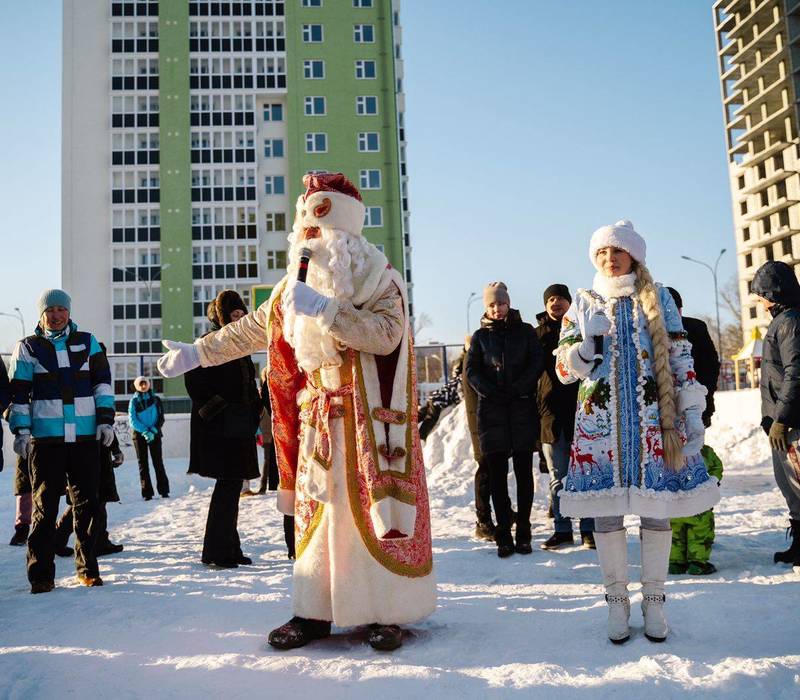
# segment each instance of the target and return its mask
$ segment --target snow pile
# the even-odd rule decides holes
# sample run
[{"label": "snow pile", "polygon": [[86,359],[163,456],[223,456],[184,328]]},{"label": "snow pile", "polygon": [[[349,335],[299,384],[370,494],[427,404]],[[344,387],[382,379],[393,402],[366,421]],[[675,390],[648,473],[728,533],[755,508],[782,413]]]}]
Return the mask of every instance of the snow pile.
[{"label": "snow pile", "polygon": [[[469,698],[521,695],[551,698],[640,696],[661,697],[797,697],[800,687],[800,646],[797,641],[797,605],[800,577],[786,567],[772,565],[772,552],[785,544],[786,507],[774,484],[765,436],[760,430],[758,392],[719,394],[714,426],[706,438],[726,463],[713,560],[721,571],[710,577],[670,577],[666,610],[673,630],[666,644],[654,645],[643,637],[636,593],[632,613],[634,637],[620,648],[604,639],[605,613],[595,553],[574,547],[499,561],[492,546],[471,540],[474,466],[463,404],[446,413],[425,446],[433,518],[440,607],[430,619],[410,627],[404,648],[384,656],[365,646],[363,630],[340,630],[330,639],[294,652],[278,653],[264,646],[267,631],[291,616],[291,565],[286,559],[273,495],[241,500],[240,523],[244,552],[254,557],[254,566],[225,571],[210,570],[198,563],[211,481],[185,475],[186,459],[169,459],[172,499],[140,501],[136,465],[130,460],[117,471],[122,503],[108,505],[113,540],[125,543],[124,553],[100,560],[106,586],[95,590],[76,587],[72,561],[57,560],[57,590],[45,595],[29,596],[24,570],[24,550],[5,546],[13,525],[12,468],[0,474],[0,580],[0,698],[49,698],[72,694],[127,697],[294,697]],[[535,545],[550,535],[551,522],[546,519],[546,477],[539,478],[533,517]],[[633,517],[629,545],[632,578],[637,579],[639,555]]]}]

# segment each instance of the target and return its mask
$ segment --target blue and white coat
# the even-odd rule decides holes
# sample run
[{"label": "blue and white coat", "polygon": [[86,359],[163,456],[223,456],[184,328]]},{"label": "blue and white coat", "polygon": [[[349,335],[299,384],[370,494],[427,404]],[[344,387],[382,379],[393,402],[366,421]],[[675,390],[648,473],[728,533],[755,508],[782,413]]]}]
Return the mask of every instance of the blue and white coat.
[{"label": "blue and white coat", "polygon": [[[594,517],[633,514],[660,519],[693,515],[709,509],[720,499],[717,479],[709,477],[701,454],[687,455],[680,470],[665,467],[657,387],[652,361],[653,348],[641,302],[634,290],[635,274],[610,279],[598,273],[592,290],[580,290],[563,320],[559,345],[555,352],[557,375],[564,384],[580,380],[574,437],[569,468],[561,496],[561,512],[570,517]],[[669,358],[676,392],[679,417],[676,426],[685,443],[684,410],[705,401],[705,390],[696,380],[689,344],[675,303],[667,290],[656,285],[670,343]],[[577,353],[588,318],[601,309],[612,323],[610,333],[603,337],[603,358],[597,368],[583,361]]]},{"label": "blue and white coat", "polygon": [[35,333],[18,342],[13,352],[10,366],[11,388],[10,428],[15,434],[30,433],[34,441],[69,442],[96,440],[97,424],[113,425],[115,411],[109,364],[98,342],[91,333],[79,331],[75,323],[70,321],[68,327],[59,333],[48,332],[37,326]]}]

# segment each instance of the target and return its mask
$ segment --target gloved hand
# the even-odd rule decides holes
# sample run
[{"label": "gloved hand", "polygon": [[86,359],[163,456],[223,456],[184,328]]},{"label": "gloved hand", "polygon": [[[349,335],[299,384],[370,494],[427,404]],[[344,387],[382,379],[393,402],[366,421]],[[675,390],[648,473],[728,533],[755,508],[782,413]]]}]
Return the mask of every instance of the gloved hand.
[{"label": "gloved hand", "polygon": [[611,323],[605,314],[601,309],[593,313],[586,321],[584,329],[585,336],[580,345],[578,351],[580,358],[586,362],[591,363],[597,360],[602,360],[602,354],[596,354],[595,337],[601,337],[607,335],[611,329]]},{"label": "gloved hand", "polygon": [[112,444],[114,437],[114,430],[111,425],[101,424],[96,427],[96,438],[103,446],[108,447]]},{"label": "gloved hand", "polygon": [[200,358],[198,350],[194,344],[168,340],[162,340],[162,345],[168,349],[168,352],[161,356],[157,362],[157,367],[162,376],[169,378],[176,377],[200,366]]},{"label": "gloved hand", "polygon": [[284,296],[283,300],[286,305],[293,306],[295,313],[312,317],[320,316],[324,312],[332,298],[321,294],[316,291],[303,282],[295,281],[289,285]]},{"label": "gloved hand", "polygon": [[151,430],[147,430],[142,433],[142,434],[148,444],[152,442],[153,441],[155,436],[153,432]]},{"label": "gloved hand", "polygon": [[15,436],[13,447],[13,451],[18,455],[24,459],[29,459],[32,447],[31,440],[31,435],[28,433],[20,433]]},{"label": "gloved hand", "polygon": [[124,456],[122,452],[118,452],[113,455],[113,463],[115,468],[122,465],[124,462]]},{"label": "gloved hand", "polygon": [[773,422],[770,428],[768,437],[770,444],[772,450],[777,451],[783,454],[787,453],[789,445],[788,440],[788,429],[784,424],[777,422]]},{"label": "gloved hand", "polygon": [[682,449],[682,454],[687,457],[699,453],[704,444],[705,432],[705,428],[702,418],[702,412],[700,406],[694,406],[686,409],[684,413],[685,421],[685,425],[687,441]]}]

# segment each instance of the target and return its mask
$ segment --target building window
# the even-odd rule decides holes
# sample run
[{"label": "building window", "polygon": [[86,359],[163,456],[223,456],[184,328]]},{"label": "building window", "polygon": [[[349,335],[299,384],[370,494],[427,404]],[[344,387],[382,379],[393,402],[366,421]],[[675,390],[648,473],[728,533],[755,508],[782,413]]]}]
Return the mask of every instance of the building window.
[{"label": "building window", "polygon": [[356,96],[356,111],[357,115],[378,115],[378,98],[375,96]]},{"label": "building window", "polygon": [[307,116],[322,116],[326,114],[326,98],[321,96],[306,96],[304,99],[304,114]]},{"label": "building window", "polygon": [[327,134],[318,132],[319,133],[306,133],[305,137],[306,141],[306,153],[322,153],[327,152]]},{"label": "building window", "polygon": [[758,177],[759,180],[765,179],[767,175],[766,167],[766,163],[763,162],[758,165],[757,169]]},{"label": "building window", "polygon": [[322,0],[302,0],[302,7],[321,7],[322,5]]},{"label": "building window", "polygon": [[269,250],[266,255],[267,265],[267,269],[271,270],[282,269],[286,269],[286,250]]},{"label": "building window", "polygon": [[779,154],[773,157],[773,168],[775,171],[784,170],[784,163],[783,154]]},{"label": "building window", "polygon": [[266,212],[266,225],[265,227],[267,232],[286,232],[286,215],[282,212]]},{"label": "building window", "polygon": [[763,235],[769,235],[771,232],[771,220],[769,216],[762,220],[763,231]]},{"label": "building window", "polygon": [[364,227],[382,227],[382,207],[366,207],[365,216]]},{"label": "building window", "polygon": [[303,64],[304,78],[309,79],[324,79],[325,75],[324,60],[304,60]]},{"label": "building window", "polygon": [[370,24],[358,24],[354,26],[354,41],[357,43],[374,43],[374,26]]},{"label": "building window", "polygon": [[264,156],[267,158],[280,158],[284,157],[284,143],[283,139],[264,139]]},{"label": "building window", "polygon": [[782,181],[777,184],[776,189],[778,198],[787,198],[787,190],[786,181]]},{"label": "building window", "polygon": [[740,203],[740,214],[742,215],[746,215],[748,210],[747,203],[747,201],[744,201]]},{"label": "building window", "polygon": [[782,251],[782,255],[792,255],[792,241],[790,237],[784,239],[781,241]]},{"label": "building window", "polygon": [[753,258],[751,253],[749,253],[745,255],[745,267],[748,268],[752,267],[753,263]]},{"label": "building window", "polygon": [[283,104],[265,104],[263,113],[264,121],[276,122],[283,121]]},{"label": "building window", "polygon": [[357,60],[355,63],[355,77],[358,79],[376,79],[376,61],[372,60]]},{"label": "building window", "polygon": [[323,41],[323,28],[321,24],[305,24],[302,28],[303,41],[307,43],[319,43]]},{"label": "building window", "polygon": [[738,177],[738,189],[741,189],[740,190],[745,188],[745,179],[744,175]]},{"label": "building window", "polygon": [[362,132],[358,134],[358,150],[361,152],[376,152],[380,151],[379,136],[378,132]]},{"label": "building window", "polygon": [[779,227],[784,228],[789,227],[789,211],[785,209],[779,212]]},{"label": "building window", "polygon": [[360,170],[359,178],[360,180],[360,188],[363,190],[377,190],[381,189],[381,171],[377,169],[370,170]]},{"label": "building window", "polygon": [[285,181],[283,176],[265,176],[265,194],[270,195],[272,194],[277,195],[281,195],[285,194]]},{"label": "building window", "polygon": [[745,242],[750,240],[751,236],[749,227],[745,227],[742,231],[742,238]]},{"label": "building window", "polygon": [[353,0],[353,7],[358,8],[369,8],[373,7],[373,0]]},{"label": "building window", "polygon": [[757,307],[750,307],[749,310],[749,319],[753,319],[757,318]]},{"label": "building window", "polygon": [[765,250],[766,258],[767,261],[773,261],[774,259],[774,254],[773,247],[770,243],[770,245],[765,246]]}]

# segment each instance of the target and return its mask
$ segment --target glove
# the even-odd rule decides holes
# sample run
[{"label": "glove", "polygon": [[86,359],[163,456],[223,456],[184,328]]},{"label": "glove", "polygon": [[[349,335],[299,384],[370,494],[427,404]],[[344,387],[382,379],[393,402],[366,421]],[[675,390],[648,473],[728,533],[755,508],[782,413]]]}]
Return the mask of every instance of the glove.
[{"label": "glove", "polygon": [[176,377],[200,366],[200,357],[197,348],[192,344],[168,340],[162,340],[162,344],[168,351],[157,360],[157,367],[162,376],[169,378]]},{"label": "glove", "polygon": [[153,441],[155,436],[153,432],[149,430],[145,430],[142,434],[148,444],[152,442]]},{"label": "glove", "polygon": [[116,467],[121,466],[124,462],[124,456],[122,452],[117,452],[119,453],[114,454],[112,460],[115,468]]},{"label": "glove", "polygon": [[324,312],[331,300],[331,297],[320,294],[303,282],[297,281],[288,287],[283,301],[288,305],[293,306],[295,313],[307,316],[314,317],[320,316]]},{"label": "glove", "polygon": [[114,430],[112,426],[105,424],[101,424],[97,426],[96,433],[96,438],[103,446],[108,447],[112,444],[114,437]]},{"label": "glove", "polygon": [[[770,445],[772,450],[785,454],[788,452],[788,447],[789,447],[787,434],[788,430],[784,424],[777,422],[773,422],[768,433]],[[15,442],[15,452],[16,450],[16,440]]]},{"label": "glove", "polygon": [[587,320],[584,328],[585,340],[593,340],[593,336],[605,336],[611,331],[611,322],[602,310],[597,310]]},{"label": "glove", "polygon": [[30,456],[32,446],[31,443],[31,435],[28,433],[20,433],[15,436],[13,447],[13,451],[22,458],[27,460]]},{"label": "glove", "polygon": [[704,444],[705,432],[705,428],[702,418],[702,412],[700,406],[694,406],[686,409],[684,413],[686,434],[687,441],[682,449],[683,456],[691,456],[699,453]]}]

